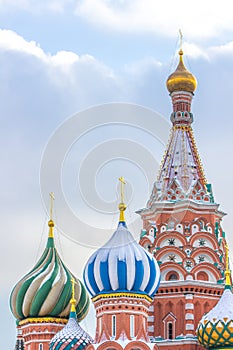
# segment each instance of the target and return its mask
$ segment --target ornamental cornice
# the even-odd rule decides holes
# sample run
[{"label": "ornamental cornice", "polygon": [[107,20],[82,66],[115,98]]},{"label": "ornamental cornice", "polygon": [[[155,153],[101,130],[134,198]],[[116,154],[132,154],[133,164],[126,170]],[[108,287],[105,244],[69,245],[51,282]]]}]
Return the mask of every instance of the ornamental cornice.
[{"label": "ornamental cornice", "polygon": [[151,208],[143,208],[136,211],[136,213],[141,214],[148,215],[152,214],[156,211],[162,210],[164,212],[166,209],[175,211],[177,208],[178,210],[182,208],[186,209],[199,209],[208,210],[208,214],[210,209],[223,215],[227,214],[221,211],[218,211],[219,205],[220,204],[214,203],[207,203],[197,202],[190,199],[183,199],[185,200],[175,201],[157,201],[152,204]]},{"label": "ornamental cornice", "polygon": [[20,326],[28,324],[37,324],[48,323],[65,324],[63,325],[67,324],[68,320],[66,319],[59,318],[47,317],[40,317],[42,318],[36,317],[38,318],[27,318],[18,322]]},{"label": "ornamental cornice", "polygon": [[176,286],[189,287],[197,287],[202,288],[200,287],[212,288],[222,290],[224,290],[225,286],[224,284],[218,284],[215,282],[206,281],[196,280],[180,280],[176,281],[162,281],[160,284],[159,289],[164,288],[168,288]]},{"label": "ornamental cornice", "polygon": [[99,294],[92,298],[92,301],[95,302],[101,299],[123,298],[138,299],[145,299],[149,302],[151,303],[153,300],[154,299],[145,294],[134,293],[126,292],[117,292],[115,293],[109,293]]}]

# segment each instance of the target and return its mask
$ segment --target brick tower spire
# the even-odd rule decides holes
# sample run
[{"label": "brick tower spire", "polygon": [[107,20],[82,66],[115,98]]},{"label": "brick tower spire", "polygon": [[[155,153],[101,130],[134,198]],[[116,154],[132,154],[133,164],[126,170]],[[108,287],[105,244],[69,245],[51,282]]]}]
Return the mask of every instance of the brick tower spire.
[{"label": "brick tower spire", "polygon": [[195,77],[185,68],[182,47],[179,52],[179,62],[175,72],[170,75],[167,80],[167,87],[171,97],[173,109],[171,116],[172,128],[169,142],[163,158],[157,179],[154,184],[151,195],[145,208],[138,211],[143,221],[143,228],[140,240],[140,244],[153,253],[160,265],[161,273],[161,283],[150,311],[148,322],[150,337],[164,349],[180,348],[191,349],[199,349],[195,331],[198,323],[204,313],[209,311],[217,302],[223,290],[225,259],[225,235],[221,227],[221,220],[225,214],[219,210],[219,205],[214,201],[211,185],[207,183],[196,146],[191,125],[193,121],[193,116],[191,112],[191,103],[197,84]]}]

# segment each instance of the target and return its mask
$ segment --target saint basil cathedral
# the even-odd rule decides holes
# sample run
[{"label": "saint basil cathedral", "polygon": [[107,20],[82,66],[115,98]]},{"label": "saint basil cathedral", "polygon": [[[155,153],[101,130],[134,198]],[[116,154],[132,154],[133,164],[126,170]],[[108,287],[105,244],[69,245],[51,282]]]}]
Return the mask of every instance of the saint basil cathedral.
[{"label": "saint basil cathedral", "polygon": [[[215,201],[211,185],[206,181],[192,130],[193,116],[191,109],[192,100],[197,84],[195,77],[186,69],[183,60],[183,52],[180,48],[178,67],[167,79],[167,86],[172,102],[171,120],[172,124],[170,137],[159,172],[146,207],[137,211],[141,218],[143,227],[140,237],[140,242],[136,242],[127,227],[124,214],[126,207],[124,200],[124,179],[120,177],[121,185],[121,202],[119,206],[119,221],[115,231],[107,243],[96,251],[85,264],[83,275],[84,284],[71,273],[59,256],[54,241],[54,223],[51,212],[49,223],[47,246],[38,262],[13,288],[10,298],[10,308],[16,320],[17,334],[15,350],[97,350],[172,350],[233,349],[233,295],[231,289],[231,276],[229,268],[228,248],[221,222],[224,215]],[[78,323],[86,317],[89,308],[90,297],[94,305],[96,316],[96,330],[94,340]]]}]

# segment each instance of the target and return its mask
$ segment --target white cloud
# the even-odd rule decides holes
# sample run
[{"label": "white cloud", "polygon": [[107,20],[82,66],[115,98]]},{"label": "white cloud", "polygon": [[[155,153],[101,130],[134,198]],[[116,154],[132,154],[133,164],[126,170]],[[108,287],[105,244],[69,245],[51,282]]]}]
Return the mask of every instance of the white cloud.
[{"label": "white cloud", "polygon": [[[110,78],[114,78],[114,74],[112,70],[97,60],[93,56],[86,54],[80,56],[73,52],[69,51],[59,51],[54,55],[47,53],[41,48],[39,44],[34,41],[28,41],[13,31],[10,30],[0,29],[0,49],[7,52],[12,51],[16,53],[20,53],[37,58],[50,69],[55,81],[59,81],[59,75],[54,75],[54,68],[57,73],[66,74],[66,76],[70,78],[70,83],[74,78],[73,71],[79,67],[89,67],[91,71],[95,70],[101,72],[105,75]],[[63,78],[61,81],[64,83]]]},{"label": "white cloud", "polygon": [[233,41],[232,41],[222,45],[210,47],[208,51],[210,56],[211,55],[215,56],[218,55],[233,55]]},{"label": "white cloud", "polygon": [[220,37],[223,32],[229,31],[233,31],[233,4],[232,0],[213,1],[214,0],[196,0],[194,6],[188,6],[187,0],[178,0],[180,1],[166,0],[159,1],[153,0],[55,0],[42,0],[38,1],[32,0],[0,0],[0,12],[12,11],[19,10],[39,14],[50,13],[54,13],[74,15],[75,14],[83,18],[88,22],[105,29],[107,28],[114,31],[133,33],[151,33],[171,37],[177,37],[178,29],[181,28],[187,38],[196,39],[200,41],[213,37]]},{"label": "white cloud", "polygon": [[191,43],[185,42],[183,46],[183,50],[187,56],[191,57],[194,59],[203,59],[209,61],[215,60],[215,59],[219,58],[224,59],[224,56],[228,57],[233,55],[233,41],[230,41],[223,45],[204,47]]},{"label": "white cloud", "polygon": [[44,52],[41,48],[39,44],[34,41],[28,41],[24,39],[24,38],[13,31],[10,30],[0,29],[0,48],[7,51],[9,50],[21,52],[29,55],[34,56],[45,62],[49,64],[53,64],[57,66],[62,65],[71,65],[80,60],[82,61],[86,59],[89,61],[93,58],[89,55],[85,55],[80,58],[77,54],[67,51],[59,51],[57,54],[53,55]]},{"label": "white cloud", "polygon": [[160,1],[152,0],[57,0],[42,0],[38,1],[32,0],[0,0],[0,12],[9,12],[17,10],[39,14],[50,13],[68,14],[72,15],[75,14],[83,18],[87,21],[102,28],[120,32],[139,33],[151,33],[171,37],[176,37],[180,27],[182,29],[186,37],[199,40],[207,39],[211,37],[220,37],[223,32],[233,30],[233,4],[232,0],[213,1],[214,0],[196,0],[194,6],[188,6],[187,0],[181,0],[177,1],[171,0],[164,0]]},{"label": "white cloud", "polygon": [[16,33],[14,31],[1,29],[0,32],[0,48],[4,50],[10,50],[22,52],[35,56],[41,59],[45,59],[45,54],[43,51],[36,42],[32,41],[28,42],[22,37]]},{"label": "white cloud", "polygon": [[5,11],[20,10],[26,11],[34,13],[43,13],[45,12],[60,13],[64,12],[65,8],[74,2],[74,0],[48,0],[50,1],[44,0],[37,1],[35,0],[0,0],[0,6],[1,12]]},{"label": "white cloud", "polygon": [[208,0],[204,1],[200,0],[196,0],[194,5],[190,7],[186,0],[175,1],[167,0],[160,1],[150,0],[137,0],[133,1],[129,0],[122,1],[122,0],[115,1],[103,0],[81,0],[77,2],[76,13],[92,23],[122,32],[151,32],[157,34],[162,34],[168,36],[176,36],[179,28],[181,28],[187,37],[194,38],[199,37],[200,39],[214,36],[218,36],[225,30],[233,30],[233,4],[231,0],[224,0],[220,2]]}]

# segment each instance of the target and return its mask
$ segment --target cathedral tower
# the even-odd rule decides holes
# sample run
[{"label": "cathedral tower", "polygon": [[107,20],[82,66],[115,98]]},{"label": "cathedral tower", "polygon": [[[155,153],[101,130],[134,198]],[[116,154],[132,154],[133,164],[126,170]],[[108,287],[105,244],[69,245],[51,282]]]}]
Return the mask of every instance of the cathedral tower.
[{"label": "cathedral tower", "polygon": [[146,207],[138,211],[143,221],[143,228],[139,243],[155,256],[160,266],[161,274],[161,284],[151,307],[148,321],[149,333],[154,340],[159,343],[160,348],[166,349],[176,348],[195,349],[199,348],[195,334],[196,327],[203,314],[211,309],[219,299],[223,291],[225,260],[225,234],[221,227],[221,220],[225,214],[219,210],[219,206],[215,201],[211,186],[206,180],[196,145],[192,129],[193,115],[191,111],[191,103],[197,84],[195,77],[186,69],[183,60],[183,52],[180,48],[179,55],[179,62],[175,72],[170,75],[167,80],[167,88],[171,97],[173,109],[171,116],[172,128],[169,142],[163,158],[157,180],[154,184],[151,195]]},{"label": "cathedral tower", "polygon": [[75,279],[75,307],[78,320],[82,320],[87,314],[89,307],[89,298],[83,284],[76,278],[72,274],[62,261],[55,247],[54,240],[54,223],[52,219],[52,205],[53,197],[51,193],[51,210],[50,219],[48,223],[49,231],[47,245],[41,257],[32,270],[17,283],[13,289],[10,298],[10,304],[11,310],[16,319],[18,335],[17,334],[16,350],[49,350],[49,343],[55,334],[62,329],[67,322],[69,315],[70,308],[69,304],[72,294],[72,286],[71,279]]},{"label": "cathedral tower", "polygon": [[[94,344],[90,344],[86,350],[92,350],[97,349],[102,350],[115,349],[119,350],[142,349],[144,350],[155,349],[155,344],[150,343],[147,330],[147,319],[150,306],[160,281],[160,273],[158,265],[154,257],[140,246],[134,239],[132,235],[127,228],[124,216],[124,211],[126,207],[123,200],[123,190],[122,193],[122,199],[119,207],[120,213],[120,217],[117,229],[107,243],[93,254],[89,259],[84,270],[84,281],[88,290],[92,296],[92,300],[96,311],[96,335]],[[123,187],[124,180],[121,177],[120,179]]]}]

